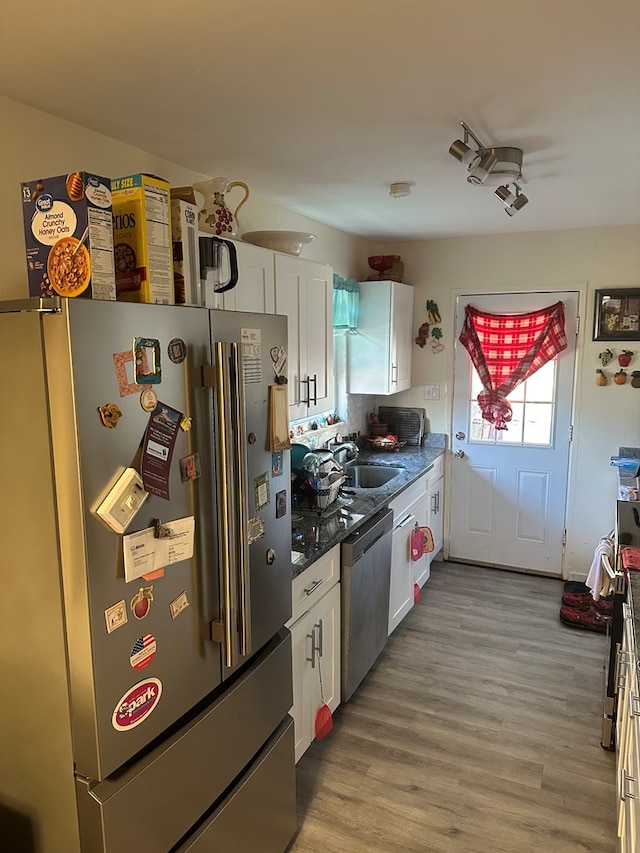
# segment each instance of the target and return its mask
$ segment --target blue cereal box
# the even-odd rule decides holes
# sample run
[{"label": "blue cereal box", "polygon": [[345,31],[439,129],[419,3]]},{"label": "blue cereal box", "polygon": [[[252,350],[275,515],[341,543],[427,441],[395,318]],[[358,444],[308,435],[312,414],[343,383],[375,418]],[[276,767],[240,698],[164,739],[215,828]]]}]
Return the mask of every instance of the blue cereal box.
[{"label": "blue cereal box", "polygon": [[114,301],[116,297],[113,233],[111,181],[107,178],[82,171],[21,183],[22,202],[30,296],[43,296],[86,297]]}]

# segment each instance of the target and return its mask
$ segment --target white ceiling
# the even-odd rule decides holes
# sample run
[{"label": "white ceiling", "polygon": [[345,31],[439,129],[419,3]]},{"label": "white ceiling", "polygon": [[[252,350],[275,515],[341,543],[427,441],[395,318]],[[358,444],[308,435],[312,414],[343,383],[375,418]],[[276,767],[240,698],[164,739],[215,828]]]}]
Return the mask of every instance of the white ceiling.
[{"label": "white ceiling", "polygon": [[[131,144],[198,172],[247,182],[254,193],[337,228],[374,239],[405,239],[640,223],[640,5],[638,0],[407,0],[207,0],[110,0],[104,3],[68,0],[64,3],[4,3],[0,21],[0,91],[7,96]],[[512,145],[524,149],[522,189],[531,202],[511,219],[491,189],[467,184],[464,167],[447,152],[452,141],[461,135],[460,120],[465,120],[486,145]],[[394,181],[414,182],[410,198],[390,199],[387,186]]]}]

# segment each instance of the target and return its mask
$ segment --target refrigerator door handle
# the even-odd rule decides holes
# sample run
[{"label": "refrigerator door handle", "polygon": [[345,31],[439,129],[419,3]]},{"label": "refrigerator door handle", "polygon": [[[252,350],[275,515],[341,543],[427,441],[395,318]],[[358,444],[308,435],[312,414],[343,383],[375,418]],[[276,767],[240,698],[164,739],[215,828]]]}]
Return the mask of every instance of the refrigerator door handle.
[{"label": "refrigerator door handle", "polygon": [[228,403],[231,399],[230,372],[228,367],[227,348],[224,343],[215,342],[215,367],[216,373],[215,392],[216,396],[215,415],[215,439],[216,453],[222,475],[217,477],[218,502],[217,500],[219,543],[218,553],[222,577],[222,607],[224,627],[225,665],[230,668],[238,662],[237,639],[235,620],[235,589],[232,579],[232,567],[235,563],[235,540],[229,523],[233,524],[233,498],[232,487],[234,475],[232,455],[230,451],[228,437],[232,434],[231,425],[231,413]]},{"label": "refrigerator door handle", "polygon": [[238,559],[238,599],[240,615],[239,621],[240,639],[240,653],[245,656],[252,652],[251,633],[251,610],[248,531],[248,490],[247,457],[246,410],[244,388],[244,375],[241,345],[235,342],[230,345],[230,370],[233,387],[234,413],[235,427],[234,434],[235,478],[234,483],[237,509],[235,524],[236,551]]}]

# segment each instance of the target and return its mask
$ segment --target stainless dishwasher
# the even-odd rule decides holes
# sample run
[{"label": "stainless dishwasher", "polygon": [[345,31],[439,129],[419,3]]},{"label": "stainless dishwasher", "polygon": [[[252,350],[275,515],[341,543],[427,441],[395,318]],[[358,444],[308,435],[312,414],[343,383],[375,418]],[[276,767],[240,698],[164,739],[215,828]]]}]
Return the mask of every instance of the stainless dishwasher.
[{"label": "stainless dishwasher", "polygon": [[388,639],[389,598],[392,544],[393,514],[392,509],[383,509],[342,542],[341,558],[342,624],[341,640],[342,660],[342,701],[349,700],[383,649]]}]

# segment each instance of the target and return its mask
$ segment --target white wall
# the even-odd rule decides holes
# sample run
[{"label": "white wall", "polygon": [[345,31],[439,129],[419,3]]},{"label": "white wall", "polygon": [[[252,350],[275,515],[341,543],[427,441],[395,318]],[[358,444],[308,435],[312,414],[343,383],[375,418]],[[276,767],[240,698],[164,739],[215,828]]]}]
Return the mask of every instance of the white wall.
[{"label": "white wall", "polygon": [[[0,96],[0,235],[3,264],[0,280],[0,299],[18,298],[28,295],[20,190],[20,182],[64,174],[70,171],[87,169],[110,178],[138,172],[150,172],[166,178],[174,186],[189,185],[210,176],[195,173],[136,148]],[[318,240],[306,246],[302,253],[302,257],[331,264],[336,272],[345,277],[358,276],[370,253],[368,241],[354,237],[273,204],[252,194],[240,213],[241,231],[277,228],[310,231],[318,236]],[[230,179],[244,180],[251,186],[250,175],[228,175]]]},{"label": "white wall", "polygon": [[[624,347],[620,344],[592,341],[595,289],[640,286],[640,226],[445,239],[383,246],[379,251],[400,254],[405,264],[405,280],[415,285],[414,320],[415,331],[426,318],[426,300],[436,300],[442,316],[445,350],[437,355],[413,345],[413,390],[392,396],[393,404],[426,406],[431,430],[450,434],[453,369],[455,300],[458,294],[481,292],[580,290],[581,329],[578,337],[577,366],[574,407],[574,437],[571,453],[565,573],[585,579],[599,538],[613,528],[618,471],[609,465],[609,456],[617,454],[619,445],[640,446],[640,389],[611,384],[601,389],[595,385],[595,370],[601,366],[597,354],[609,346],[617,353]],[[441,385],[440,402],[424,401],[424,385],[433,383]],[[640,369],[640,342],[623,344],[637,353],[630,369]]]}]

